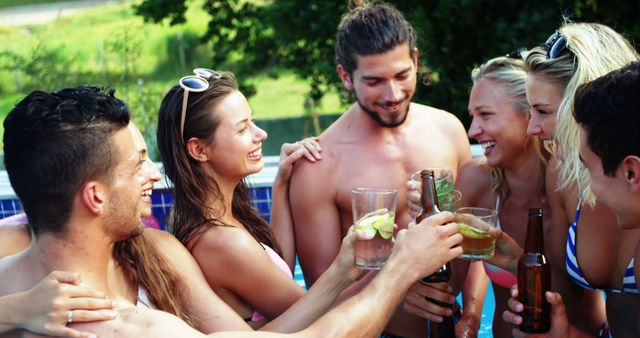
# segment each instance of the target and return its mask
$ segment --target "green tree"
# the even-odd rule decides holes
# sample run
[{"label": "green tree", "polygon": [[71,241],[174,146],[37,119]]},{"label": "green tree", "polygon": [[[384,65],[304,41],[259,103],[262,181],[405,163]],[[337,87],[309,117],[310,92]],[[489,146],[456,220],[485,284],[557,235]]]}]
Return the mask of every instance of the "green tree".
[{"label": "green tree", "polygon": [[[640,27],[636,24],[640,3],[633,0],[611,0],[603,7],[604,1],[593,0],[527,1],[495,0],[423,1],[415,0],[389,1],[401,10],[417,30],[421,73],[424,79],[417,89],[415,100],[451,111],[468,124],[467,105],[471,69],[490,58],[508,53],[520,47],[531,47],[541,44],[562,23],[564,16],[576,21],[595,21],[607,24],[633,39],[640,37]],[[310,81],[311,89],[308,96],[317,101],[331,88],[343,90],[335,72],[334,43],[335,30],[347,6],[347,1],[290,0],[254,1],[227,0],[206,0],[203,7],[212,17],[202,41],[213,41],[215,57],[212,64],[223,65],[237,73],[240,80],[254,72],[267,70],[276,65],[292,69],[301,77]],[[184,21],[185,1],[163,0],[145,0],[136,7],[136,11],[146,19],[157,22],[167,20],[172,24]],[[344,99],[348,99],[348,93],[342,92]]]}]

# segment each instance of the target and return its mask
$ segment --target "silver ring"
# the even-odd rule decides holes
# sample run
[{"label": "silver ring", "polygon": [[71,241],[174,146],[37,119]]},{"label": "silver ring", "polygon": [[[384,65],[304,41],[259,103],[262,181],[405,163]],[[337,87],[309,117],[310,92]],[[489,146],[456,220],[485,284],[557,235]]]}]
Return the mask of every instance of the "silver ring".
[{"label": "silver ring", "polygon": [[73,313],[70,309],[70,311],[67,311],[67,322],[68,324],[73,322]]}]

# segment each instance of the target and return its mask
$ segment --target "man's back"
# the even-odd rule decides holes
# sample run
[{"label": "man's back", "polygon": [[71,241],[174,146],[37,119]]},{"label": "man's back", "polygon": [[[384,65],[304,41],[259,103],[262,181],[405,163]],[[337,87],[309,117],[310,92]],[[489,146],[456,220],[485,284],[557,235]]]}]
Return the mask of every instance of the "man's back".
[{"label": "man's back", "polygon": [[[312,285],[338,253],[341,239],[353,222],[351,207],[351,189],[357,187],[391,188],[399,190],[395,224],[405,229],[410,220],[407,210],[405,183],[412,173],[427,167],[448,167],[456,173],[461,163],[470,157],[468,140],[461,124],[454,116],[446,112],[412,102],[406,121],[395,128],[381,127],[355,105],[321,135],[320,140],[323,150],[323,160],[313,164],[302,163],[296,167],[291,180],[290,198],[294,220],[297,250],[307,285]],[[425,326],[423,320],[398,312],[403,318],[394,333],[409,336],[417,334],[415,329],[407,331],[407,327]],[[358,286],[349,289],[351,293],[357,292],[369,281],[366,277]]]}]

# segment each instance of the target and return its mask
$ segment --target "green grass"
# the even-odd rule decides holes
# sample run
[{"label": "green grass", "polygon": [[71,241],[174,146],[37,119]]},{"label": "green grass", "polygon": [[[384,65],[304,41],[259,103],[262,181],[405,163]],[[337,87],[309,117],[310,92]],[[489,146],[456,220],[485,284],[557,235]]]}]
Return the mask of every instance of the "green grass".
[{"label": "green grass", "polygon": [[19,6],[27,5],[40,4],[50,3],[61,2],[65,2],[70,0],[19,0],[21,1],[13,0],[0,0],[0,8],[5,8]]},{"label": "green grass", "polygon": [[[118,96],[129,103],[135,118],[142,128],[155,125],[155,114],[164,94],[179,78],[198,66],[220,69],[231,65],[217,67],[210,65],[212,46],[197,44],[198,38],[205,32],[209,17],[201,8],[202,0],[191,1],[187,14],[187,23],[175,26],[147,23],[133,13],[130,3],[119,3],[99,6],[44,24],[15,27],[0,27],[0,119],[4,118],[12,106],[33,89],[52,90],[86,83],[116,87]],[[279,76],[275,78],[259,73],[249,79],[256,87],[257,94],[248,98],[257,118],[264,119],[301,116],[305,114],[304,97],[309,88],[307,83],[286,70],[276,70]],[[342,111],[337,94],[331,93],[317,107],[320,114],[334,114]],[[180,62],[180,45],[185,54],[184,62]],[[0,0],[1,7],[11,1]],[[139,80],[143,81],[143,86],[138,85]]]}]

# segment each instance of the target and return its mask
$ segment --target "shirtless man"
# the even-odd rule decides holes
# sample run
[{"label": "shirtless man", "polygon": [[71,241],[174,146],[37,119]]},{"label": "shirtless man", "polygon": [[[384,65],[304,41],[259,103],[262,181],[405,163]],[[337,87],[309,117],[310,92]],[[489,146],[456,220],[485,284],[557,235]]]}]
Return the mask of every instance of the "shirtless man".
[{"label": "shirtless man", "polygon": [[[69,309],[66,316],[68,323],[85,332],[95,332],[102,337],[139,336],[169,337],[202,335],[177,318],[166,313],[143,308],[153,306],[171,311],[203,332],[251,330],[249,326],[211,291],[190,254],[172,236],[158,231],[144,230],[139,218],[150,208],[149,196],[157,171],[143,169],[147,160],[146,153],[134,145],[131,132],[127,129],[129,114],[125,104],[94,87],[78,87],[52,93],[34,92],[18,104],[5,120],[5,160],[10,180],[27,213],[34,236],[31,246],[20,253],[0,259],[0,304],[11,304],[11,299],[3,296],[27,291],[53,270],[73,271],[82,275],[84,284],[105,294],[118,303],[119,310],[117,320],[77,325],[76,320],[84,315],[83,311]],[[409,232],[399,234],[398,247],[386,270],[361,296],[331,312],[307,331],[319,336],[325,331],[344,337],[357,333],[372,335],[380,331],[388,316],[385,304],[395,306],[413,281],[461,253],[460,248],[451,248],[462,241],[455,224],[440,226],[454,219],[450,213],[422,222]],[[337,295],[350,282],[344,275],[353,275],[353,236],[348,236],[335,264],[321,278],[323,287],[313,288],[286,312],[265,326],[265,330],[292,332],[306,328],[330,306]],[[434,259],[414,264],[408,259],[423,251],[427,241]],[[147,245],[141,255],[123,243],[130,240]],[[15,330],[4,336],[14,336],[23,333]],[[371,310],[376,302],[379,309]],[[238,335],[252,336],[245,332]]]},{"label": "shirtless man", "polygon": [[[411,219],[407,211],[405,183],[414,172],[427,167],[449,167],[455,174],[462,163],[470,159],[469,143],[463,126],[455,116],[444,111],[411,102],[416,86],[418,55],[414,30],[398,10],[386,4],[378,4],[354,9],[345,15],[338,28],[336,44],[337,71],[346,89],[355,95],[356,102],[319,137],[323,150],[323,160],[316,163],[298,163],[291,178],[290,199],[294,221],[295,245],[307,286],[312,286],[337,255],[342,239],[353,222],[350,191],[355,187],[393,188],[399,190],[396,219],[399,228],[406,228]],[[398,336],[409,337],[425,336],[426,320],[399,310],[384,332]],[[461,290],[469,262],[458,260],[453,263],[452,290],[444,284],[444,301],[453,303],[455,294]],[[364,277],[360,283],[349,288],[345,296],[355,293],[363,287],[369,279]],[[412,289],[425,296],[429,294],[428,287],[417,283]],[[474,314],[480,317],[481,309]],[[417,301],[425,302],[422,296]]]}]

